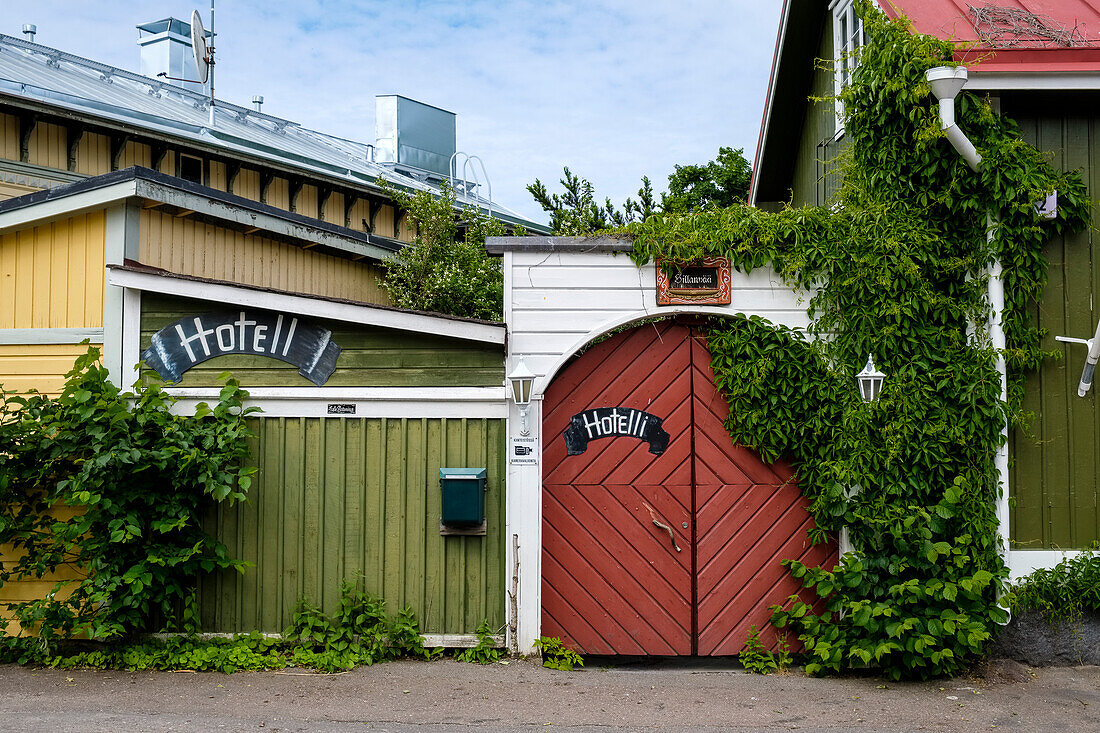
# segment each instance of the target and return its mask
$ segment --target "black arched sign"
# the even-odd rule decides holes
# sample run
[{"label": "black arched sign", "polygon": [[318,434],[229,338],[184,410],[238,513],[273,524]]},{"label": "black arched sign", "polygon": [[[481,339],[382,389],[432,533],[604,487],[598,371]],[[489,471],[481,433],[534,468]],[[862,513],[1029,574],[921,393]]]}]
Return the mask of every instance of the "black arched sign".
[{"label": "black arched sign", "polygon": [[632,408],[618,407],[590,409],[572,416],[569,425],[563,432],[568,455],[578,455],[584,453],[590,440],[608,437],[632,437],[648,443],[650,454],[661,455],[668,446],[670,436],[662,427],[662,419],[643,411]]},{"label": "black arched sign", "polygon": [[180,381],[184,372],[196,365],[214,357],[230,354],[243,354],[273,358],[298,366],[301,375],[318,386],[324,385],[335,369],[340,347],[331,340],[331,330],[289,314],[241,310],[209,313],[181,318],[158,331],[152,337],[150,347],[143,352],[142,359],[167,382],[175,383]]}]

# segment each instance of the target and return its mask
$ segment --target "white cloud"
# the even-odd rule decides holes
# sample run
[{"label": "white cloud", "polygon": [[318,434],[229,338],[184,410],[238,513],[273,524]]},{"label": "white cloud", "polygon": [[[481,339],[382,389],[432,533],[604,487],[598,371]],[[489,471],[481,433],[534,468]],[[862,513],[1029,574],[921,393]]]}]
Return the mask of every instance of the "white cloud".
[{"label": "white cloud", "polygon": [[[254,93],[265,95],[265,111],[325,132],[365,141],[373,139],[374,95],[396,92],[458,113],[458,149],[485,159],[497,201],[537,220],[546,221],[523,187],[537,177],[555,184],[564,165],[593,181],[599,194],[617,201],[634,194],[644,173],[661,189],[674,164],[710,161],[721,145],[744,148],[750,160],[755,148],[781,3],[738,0],[555,2],[426,1],[356,2],[235,0],[216,4],[217,96],[246,105]],[[24,22],[38,24],[38,42],[129,69],[138,68],[135,24],[170,16],[187,19],[196,6],[207,19],[209,4],[166,0],[157,3],[39,0],[31,6],[0,8],[0,32],[17,35]]]}]

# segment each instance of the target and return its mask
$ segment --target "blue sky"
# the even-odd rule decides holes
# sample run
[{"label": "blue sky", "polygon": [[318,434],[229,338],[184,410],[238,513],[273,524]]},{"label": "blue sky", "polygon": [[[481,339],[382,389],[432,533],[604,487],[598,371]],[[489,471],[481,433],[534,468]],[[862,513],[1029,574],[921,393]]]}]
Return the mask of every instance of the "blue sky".
[{"label": "blue sky", "polygon": [[[781,0],[656,0],[468,2],[353,2],[220,0],[216,5],[217,95],[244,105],[257,93],[265,97],[264,111],[328,133],[368,142],[374,139],[374,95],[398,93],[457,113],[458,149],[484,159],[496,201],[540,222],[547,219],[524,188],[537,177],[556,190],[563,164],[592,181],[598,194],[619,202],[636,191],[644,174],[662,191],[674,164],[706,162],[716,156],[719,146],[743,147],[751,163],[756,144],[779,19]],[[34,3],[4,2],[0,8],[0,32],[18,36],[23,23],[38,24],[38,42],[134,71],[139,70],[136,24],[171,16],[187,20],[196,7],[208,21],[210,0],[121,2],[38,0]]]}]

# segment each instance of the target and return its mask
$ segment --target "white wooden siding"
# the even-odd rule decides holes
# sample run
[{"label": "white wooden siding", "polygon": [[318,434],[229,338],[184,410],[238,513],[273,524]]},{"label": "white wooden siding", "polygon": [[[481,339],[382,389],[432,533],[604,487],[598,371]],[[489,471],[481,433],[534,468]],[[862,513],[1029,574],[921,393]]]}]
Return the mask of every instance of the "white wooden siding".
[{"label": "white wooden siding", "polygon": [[521,358],[539,378],[534,390],[537,399],[562,363],[586,342],[619,325],[650,316],[683,313],[759,316],[778,324],[804,330],[808,326],[807,307],[809,294],[786,285],[771,267],[760,268],[747,275],[734,270],[731,306],[656,306],[656,272],[653,263],[639,268],[624,253],[555,251],[505,251],[506,285],[505,319],[508,325],[510,366]]}]

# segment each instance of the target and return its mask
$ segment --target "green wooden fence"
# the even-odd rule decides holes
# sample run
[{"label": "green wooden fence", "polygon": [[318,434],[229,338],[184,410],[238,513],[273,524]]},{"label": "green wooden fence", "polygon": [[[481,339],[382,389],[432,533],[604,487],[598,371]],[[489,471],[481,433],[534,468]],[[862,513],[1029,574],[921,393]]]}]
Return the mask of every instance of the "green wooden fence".
[{"label": "green wooden fence", "polygon": [[[205,583],[199,592],[204,630],[226,632],[257,630],[274,633],[287,627],[297,601],[304,596],[331,613],[337,607],[341,580],[349,579],[387,600],[391,613],[406,605],[413,607],[425,633],[471,633],[484,618],[496,629],[505,623],[504,515],[505,429],[503,420],[479,419],[259,418],[254,426],[253,456],[259,469],[248,503],[210,518],[211,530],[226,542],[234,556],[255,564],[243,574],[227,573]],[[489,473],[486,506],[487,536],[440,536],[440,467],[486,467]]]}]

